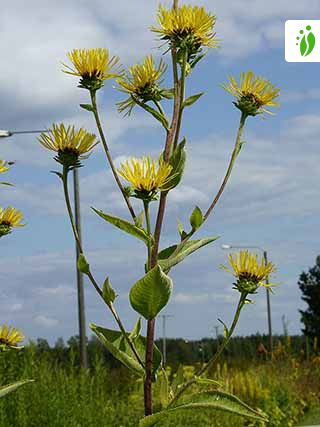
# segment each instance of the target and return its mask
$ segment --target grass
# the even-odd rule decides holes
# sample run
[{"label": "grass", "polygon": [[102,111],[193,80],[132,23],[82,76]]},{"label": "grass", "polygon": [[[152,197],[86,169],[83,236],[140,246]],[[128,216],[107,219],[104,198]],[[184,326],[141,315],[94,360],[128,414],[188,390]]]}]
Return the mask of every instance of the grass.
[{"label": "grass", "polygon": [[320,408],[316,409],[314,409],[309,411],[303,418],[299,424],[299,426],[307,426],[320,425]]},{"label": "grass", "polygon": [[[0,427],[83,427],[135,427],[143,414],[142,382],[121,368],[112,369],[106,368],[101,357],[97,357],[89,371],[83,371],[78,368],[72,353],[68,359],[62,362],[52,357],[47,352],[37,353],[31,347],[18,354],[2,354],[0,358],[0,369],[1,383],[5,384],[23,378],[34,378],[35,382],[0,400]],[[290,359],[271,363],[252,364],[248,362],[246,366],[234,367],[225,364],[217,367],[211,376],[222,382],[226,389],[237,394],[246,402],[254,407],[259,407],[269,415],[271,422],[268,427],[294,427],[305,411],[319,403],[320,387],[320,369],[310,364],[302,364]],[[195,415],[171,416],[158,427],[227,427],[262,426],[244,419],[219,412],[212,414],[202,411]],[[192,374],[193,366],[185,366],[185,378]],[[157,399],[158,389],[155,385],[155,395]],[[315,418],[320,413],[313,412]],[[305,418],[309,424],[313,420]]]}]

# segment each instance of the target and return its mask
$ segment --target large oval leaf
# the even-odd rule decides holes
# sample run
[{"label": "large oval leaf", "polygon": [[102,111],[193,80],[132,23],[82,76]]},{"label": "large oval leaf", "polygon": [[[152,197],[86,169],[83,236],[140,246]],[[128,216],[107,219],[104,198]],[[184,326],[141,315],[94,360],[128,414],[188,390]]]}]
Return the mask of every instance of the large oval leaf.
[{"label": "large oval leaf", "polygon": [[[127,341],[121,332],[108,329],[102,327],[91,323],[90,328],[98,337],[112,355],[136,374],[143,377],[145,373],[144,369],[137,360],[130,347]],[[142,361],[145,361],[146,343],[146,338],[136,334],[135,335],[127,333],[128,335],[133,342],[136,350]],[[153,373],[155,376],[162,362],[162,355],[158,348],[154,344]],[[135,329],[137,329],[136,325]]]},{"label": "large oval leaf", "polygon": [[127,221],[118,217],[108,214],[107,214],[100,210],[93,208],[92,208],[98,215],[106,221],[112,224],[118,228],[135,237],[141,240],[145,243],[148,244],[149,240],[149,237],[146,231]]},{"label": "large oval leaf", "polygon": [[149,320],[154,319],[157,315],[167,304],[170,298],[173,284],[171,278],[164,273],[159,265],[157,265],[144,276],[135,283],[131,289],[129,294],[130,302],[135,311],[136,311],[146,319]]},{"label": "large oval leaf", "polygon": [[251,408],[235,396],[225,392],[219,391],[207,391],[191,395],[189,399],[182,404],[179,405],[144,418],[140,420],[139,427],[150,427],[155,426],[158,422],[162,421],[172,413],[181,413],[181,415],[186,411],[191,411],[195,414],[197,411],[210,410],[215,411],[219,410],[254,419],[265,422],[268,421],[267,416],[263,413],[261,413]]},{"label": "large oval leaf", "polygon": [[28,380],[22,380],[15,383],[10,384],[5,386],[0,387],[0,397],[2,397],[9,393],[13,392],[14,391],[18,388],[28,383],[34,382],[34,380],[26,379]]}]

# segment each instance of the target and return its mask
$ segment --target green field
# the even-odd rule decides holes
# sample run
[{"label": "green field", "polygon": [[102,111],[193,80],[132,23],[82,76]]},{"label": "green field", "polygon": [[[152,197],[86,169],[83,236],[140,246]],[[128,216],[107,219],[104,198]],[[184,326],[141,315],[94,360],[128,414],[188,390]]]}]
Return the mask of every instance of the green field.
[{"label": "green field", "polygon": [[[137,426],[139,418],[143,415],[143,404],[141,396],[142,382],[119,366],[111,367],[106,365],[103,353],[91,354],[92,366],[87,372],[79,368],[75,351],[69,349],[60,354],[56,352],[41,350],[35,346],[30,346],[18,354],[9,352],[1,354],[0,363],[1,383],[5,384],[21,378],[33,378],[36,382],[25,386],[14,393],[3,398],[0,402],[0,427],[39,427],[43,426],[58,427],[94,427],[98,426],[119,427]],[[291,356],[279,355],[279,359],[272,361],[243,361],[239,364],[228,361],[217,366],[210,375],[219,381],[224,389],[238,395],[247,403],[256,408],[260,408],[270,416],[270,427],[282,426],[292,427],[298,424],[309,410],[313,411],[319,404],[320,388],[320,370],[319,357],[312,358],[308,363]],[[241,418],[216,412],[214,418],[202,411],[198,415],[168,418],[161,426],[190,427],[203,426],[222,427],[262,426]],[[194,369],[193,365],[184,365],[184,375],[186,379],[192,375]],[[313,419],[304,418],[305,425],[319,419],[319,412],[313,412]],[[158,384],[155,385],[156,409],[160,408],[158,397]],[[172,368],[171,379],[175,375]]]}]

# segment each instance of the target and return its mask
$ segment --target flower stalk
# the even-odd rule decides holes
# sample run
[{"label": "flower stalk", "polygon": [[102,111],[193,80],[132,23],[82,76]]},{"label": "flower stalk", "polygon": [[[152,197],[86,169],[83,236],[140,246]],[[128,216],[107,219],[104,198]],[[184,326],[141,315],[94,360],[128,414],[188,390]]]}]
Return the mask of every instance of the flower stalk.
[{"label": "flower stalk", "polygon": [[182,395],[189,387],[197,382],[198,378],[202,376],[205,372],[212,368],[219,358],[225,349],[228,344],[237,325],[242,309],[246,303],[247,293],[241,293],[235,313],[232,323],[230,327],[224,340],[216,352],[209,361],[205,364],[199,370],[192,379],[183,384],[177,393],[170,402],[169,407],[171,407]]},{"label": "flower stalk", "polygon": [[96,90],[90,90],[90,95],[92,104],[93,112],[98,130],[104,149],[106,155],[111,169],[116,182],[122,194],[129,211],[131,215],[133,220],[135,220],[136,216],[128,195],[127,195],[116,170],[111,153],[104,134],[97,106],[96,95]]}]

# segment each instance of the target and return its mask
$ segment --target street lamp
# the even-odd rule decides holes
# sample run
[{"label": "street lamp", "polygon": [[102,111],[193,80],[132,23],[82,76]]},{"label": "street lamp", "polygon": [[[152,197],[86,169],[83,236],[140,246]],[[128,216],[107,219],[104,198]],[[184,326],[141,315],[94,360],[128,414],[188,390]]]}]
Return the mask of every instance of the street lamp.
[{"label": "street lamp", "polygon": [[[80,352],[80,356],[81,366],[84,368],[88,368],[88,361],[86,341],[85,307],[84,292],[83,274],[78,270],[77,265],[77,261],[80,255],[78,247],[76,243],[76,265],[77,283],[78,305],[79,338]],[[74,197],[74,202],[75,220],[76,228],[79,238],[80,244],[82,244],[81,229],[80,204],[79,179],[78,170],[76,167],[73,171]],[[0,130],[0,138],[10,137],[17,134],[33,134],[37,133],[48,132],[48,130],[32,130],[20,131]]]},{"label": "street lamp", "polygon": [[[267,310],[268,327],[269,343],[270,352],[272,353],[273,349],[272,323],[271,318],[270,292],[270,288],[266,287]],[[227,244],[223,244],[222,243],[221,248],[226,250],[229,249],[256,249],[261,251],[263,255],[266,265],[268,262],[267,251],[264,249],[258,246],[233,245]],[[267,275],[266,280],[265,279],[266,284],[269,284],[269,279]]]}]

